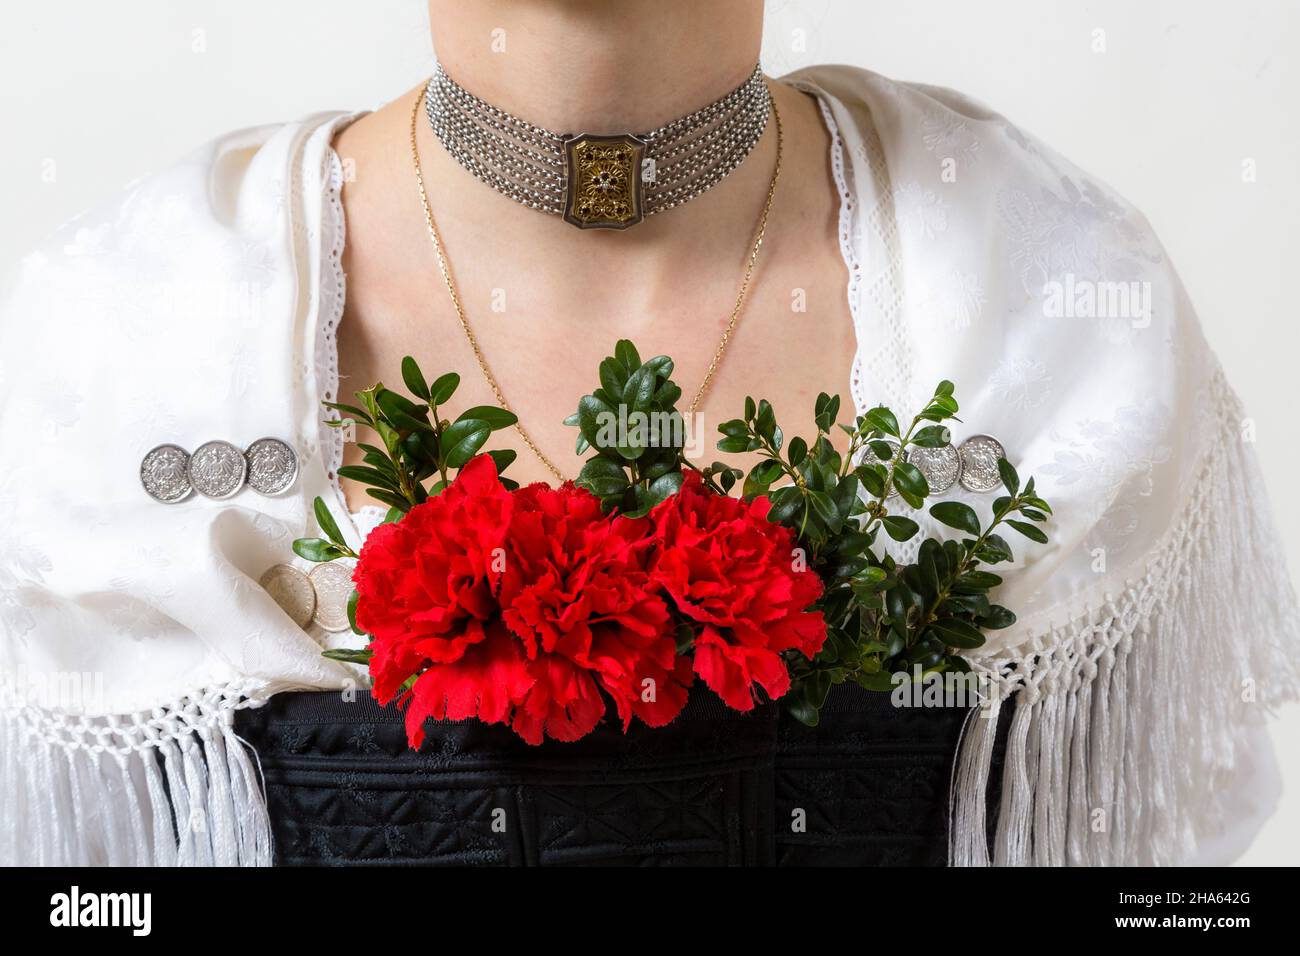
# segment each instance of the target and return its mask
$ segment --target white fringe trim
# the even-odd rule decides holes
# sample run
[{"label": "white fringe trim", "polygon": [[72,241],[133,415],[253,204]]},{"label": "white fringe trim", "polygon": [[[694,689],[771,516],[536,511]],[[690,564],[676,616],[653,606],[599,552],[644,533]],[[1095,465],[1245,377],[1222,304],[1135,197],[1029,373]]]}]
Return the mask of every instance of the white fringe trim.
[{"label": "white fringe trim", "polygon": [[1251,732],[1275,706],[1294,697],[1300,678],[1295,597],[1271,520],[1258,465],[1239,437],[1240,407],[1221,377],[1216,378],[1217,431],[1177,527],[1156,552],[1145,576],[1067,625],[1053,628],[1010,651],[970,661],[992,684],[994,718],[1003,701],[1015,696],[1016,709],[1009,726],[994,839],[989,847],[987,791],[998,720],[971,718],[954,766],[949,862],[958,865],[1178,865],[1190,862],[1199,843],[1223,830],[1227,812],[1222,794],[1229,791]]},{"label": "white fringe trim", "polygon": [[143,714],[90,718],[69,716],[6,697],[12,704],[0,712],[0,865],[219,866],[270,866],[272,858],[271,832],[255,755],[233,732],[233,715],[238,708],[255,705],[252,688],[233,685],[193,694]]}]

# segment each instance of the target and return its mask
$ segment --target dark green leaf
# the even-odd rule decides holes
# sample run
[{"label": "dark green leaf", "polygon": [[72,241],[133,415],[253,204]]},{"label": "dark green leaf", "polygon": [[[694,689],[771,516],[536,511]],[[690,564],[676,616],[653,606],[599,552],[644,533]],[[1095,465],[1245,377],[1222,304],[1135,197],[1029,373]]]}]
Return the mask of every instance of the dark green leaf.
[{"label": "dark green leaf", "polygon": [[679,471],[674,471],[663,475],[651,482],[649,486],[649,492],[657,502],[662,501],[674,494],[680,489],[684,478],[683,473]]},{"label": "dark green leaf", "polygon": [[458,387],[460,382],[460,376],[454,372],[448,372],[438,377],[432,384],[430,391],[430,402],[435,405],[443,405],[451,398]]},{"label": "dark green leaf", "polygon": [[791,439],[787,449],[787,457],[790,464],[796,467],[803,462],[807,455],[807,445],[805,440],[797,436]]},{"label": "dark green leaf", "polygon": [[903,496],[911,495],[918,499],[922,499],[929,494],[928,484],[924,476],[916,466],[908,462],[900,461],[894,464],[893,480],[895,486]]},{"label": "dark green leaf", "polygon": [[580,472],[576,483],[581,487],[585,487],[598,497],[604,498],[624,492],[629,485],[629,478],[623,467],[611,459],[600,457],[595,457],[586,462]]},{"label": "dark green leaf", "polygon": [[615,413],[611,405],[594,395],[588,395],[580,399],[578,409],[578,422],[583,436],[591,446],[599,451],[613,450],[613,445],[602,445],[598,440],[607,423]]},{"label": "dark green leaf", "polygon": [[948,614],[968,614],[975,617],[981,617],[990,613],[991,606],[986,595],[982,593],[972,594],[954,594],[942,603],[940,610]]},{"label": "dark green leaf", "polygon": [[773,408],[768,401],[764,399],[759,402],[757,415],[755,421],[755,431],[762,437],[775,444],[775,435],[777,427]]},{"label": "dark green leaf", "polygon": [[380,407],[389,418],[395,419],[401,416],[416,418],[426,414],[427,410],[401,395],[388,389],[381,389],[376,396],[376,400]]},{"label": "dark green leaf", "polygon": [[953,501],[946,501],[935,504],[929,509],[932,516],[945,525],[978,536],[981,530],[979,521],[975,511],[969,506],[961,502]]},{"label": "dark green leaf", "polygon": [[395,477],[372,467],[352,465],[347,465],[339,468],[337,473],[340,478],[378,487],[399,491],[400,487]]},{"label": "dark green leaf", "polygon": [[329,540],[340,545],[346,545],[345,540],[334,519],[323,499],[319,496],[314,499],[313,509],[318,525]]},{"label": "dark green leaf", "polygon": [[1006,523],[1020,533],[1031,540],[1041,544],[1048,544],[1048,537],[1041,529],[1034,525],[1027,522],[1008,519]]},{"label": "dark green leaf", "polygon": [[829,431],[835,422],[840,408],[840,399],[838,395],[831,396],[826,393],[820,393],[815,403],[814,416],[815,424],[820,431]]},{"label": "dark green leaf", "polygon": [[935,565],[935,559],[934,549],[924,547],[928,544],[938,544],[931,539],[924,542],[918,558],[918,567],[921,586],[920,590],[927,603],[936,600],[940,586],[938,574],[938,570]]},{"label": "dark green leaf", "polygon": [[946,416],[953,416],[960,409],[955,399],[949,394],[944,395],[936,395],[929,404],[930,408],[941,410]]},{"label": "dark green leaf", "polygon": [[634,345],[630,340],[622,339],[617,342],[615,348],[615,358],[622,363],[629,375],[643,364]]},{"label": "dark green leaf", "polygon": [[366,488],[366,494],[392,507],[406,511],[411,507],[411,503],[407,501],[399,495],[385,489],[373,488]]},{"label": "dark green leaf", "polygon": [[401,371],[404,383],[411,393],[426,401],[431,397],[427,382],[414,358],[408,355],[403,358],[401,364]]},{"label": "dark green leaf", "polygon": [[997,462],[998,469],[1001,479],[1009,494],[1015,496],[1019,490],[1020,484],[1020,480],[1016,471],[1009,461],[1004,458],[1000,458]]},{"label": "dark green leaf", "polygon": [[904,516],[890,515],[882,518],[882,523],[889,536],[896,541],[905,541],[910,539],[918,532],[919,527],[915,521]]},{"label": "dark green leaf", "polygon": [[[386,421],[398,430],[417,433],[432,430],[432,426],[423,413],[411,415],[397,408],[391,399],[385,399],[384,403],[387,407],[383,408],[383,414]],[[384,421],[379,426],[383,436]],[[391,436],[383,438],[386,443],[391,440]],[[394,395],[397,393],[386,393],[386,395]]]},{"label": "dark green leaf", "polygon": [[915,495],[911,491],[902,489],[897,489],[901,498],[911,507],[918,510],[924,506],[924,499]]},{"label": "dark green leaf", "polygon": [[303,538],[294,540],[292,547],[293,552],[308,561],[316,563],[324,563],[343,556],[343,553],[338,546],[324,539],[316,538]]},{"label": "dark green leaf", "polygon": [[887,574],[883,568],[871,566],[858,573],[850,585],[855,589],[861,589],[867,592],[879,590],[881,585],[887,580]]},{"label": "dark green leaf", "polygon": [[855,475],[849,474],[838,481],[833,494],[833,498],[840,517],[846,519],[851,515],[853,508],[859,501],[858,493],[859,489],[859,483]]},{"label": "dark green leaf", "polygon": [[612,394],[621,394],[629,374],[620,361],[610,356],[601,362],[598,371],[600,381],[603,389]]},{"label": "dark green leaf", "polygon": [[1013,557],[1013,553],[1009,545],[999,534],[989,534],[985,539],[984,545],[979,555],[980,560],[990,563],[997,563],[1001,561],[1010,561]]},{"label": "dark green leaf", "polygon": [[749,439],[744,436],[739,436],[735,437],[726,437],[718,441],[716,446],[717,450],[726,453],[741,453],[749,450]]},{"label": "dark green leaf", "polygon": [[620,396],[622,404],[630,411],[648,411],[651,397],[654,393],[656,381],[654,371],[648,366],[642,366],[629,377]]},{"label": "dark green leaf", "polygon": [[912,602],[912,593],[905,585],[899,582],[885,592],[886,609],[889,616],[896,626],[906,623],[908,609]]},{"label": "dark green leaf", "polygon": [[893,412],[885,406],[879,406],[868,411],[864,417],[868,427],[895,437],[901,437],[898,421]]},{"label": "dark green leaf", "polygon": [[832,500],[824,491],[809,491],[808,497],[816,513],[825,521],[829,522],[837,518],[836,510]]},{"label": "dark green leaf", "polygon": [[517,417],[514,413],[492,406],[475,406],[465,411],[457,417],[456,423],[474,420],[485,423],[493,431],[512,426],[517,423]]},{"label": "dark green leaf", "polygon": [[1007,608],[997,605],[991,605],[989,611],[980,617],[978,622],[980,627],[987,629],[1004,629],[1014,624],[1017,616]]},{"label": "dark green leaf", "polygon": [[985,637],[977,628],[966,622],[956,618],[948,617],[933,622],[930,626],[931,630],[935,632],[946,646],[967,649],[981,647],[985,642]]},{"label": "dark green leaf", "polygon": [[772,507],[768,515],[770,521],[797,527],[798,521],[802,516],[804,504],[803,495],[799,488],[792,486],[787,486],[774,490],[770,496]]},{"label": "dark green leaf", "polygon": [[885,495],[885,476],[881,474],[881,466],[862,465],[854,470],[854,473],[872,498],[879,498]]},{"label": "dark green leaf", "polygon": [[492,429],[486,422],[470,419],[455,422],[443,431],[440,442],[440,453],[444,467],[458,469],[469,462],[482,447],[489,437]]},{"label": "dark green leaf", "polygon": [[353,405],[341,403],[324,402],[323,405],[328,408],[343,412],[351,417],[368,425],[373,425],[373,420],[369,413]]},{"label": "dark green leaf", "polygon": [[938,425],[929,425],[921,428],[910,439],[911,444],[921,447],[930,448],[936,448],[945,447],[951,444],[951,434],[948,428]]},{"label": "dark green leaf", "polygon": [[868,446],[877,459],[882,462],[891,462],[898,452],[900,446],[896,443],[891,442],[881,439],[875,439],[868,442]]},{"label": "dark green leaf", "polygon": [[362,634],[366,633],[359,628],[356,618],[356,612],[359,601],[359,592],[354,588],[350,594],[346,607],[349,623],[353,633]]},{"label": "dark green leaf", "polygon": [[981,571],[970,571],[959,578],[957,584],[987,590],[1002,584],[1002,577],[992,573]]},{"label": "dark green leaf", "polygon": [[[1052,514],[1052,510],[1046,501],[1040,498],[1026,495],[1022,500],[1027,504],[1049,515]],[[1032,486],[1032,477],[1030,483]]]}]

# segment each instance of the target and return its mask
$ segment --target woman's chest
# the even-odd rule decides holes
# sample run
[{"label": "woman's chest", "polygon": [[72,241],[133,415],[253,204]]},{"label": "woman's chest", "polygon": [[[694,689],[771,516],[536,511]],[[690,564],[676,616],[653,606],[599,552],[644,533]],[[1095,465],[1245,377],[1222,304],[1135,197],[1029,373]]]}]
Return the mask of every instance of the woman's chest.
[{"label": "woman's chest", "polygon": [[[685,419],[687,452],[700,466],[719,460],[747,469],[753,456],[723,454],[716,449],[720,423],[742,416],[746,398],[769,400],[787,436],[801,434],[812,441],[815,398],[823,391],[840,396],[845,418],[853,414],[849,385],[856,343],[841,276],[832,274],[806,286],[789,285],[789,276],[762,285],[728,334],[729,315],[667,314],[658,322],[639,322],[635,331],[609,320],[595,320],[586,329],[559,319],[542,335],[530,322],[512,330],[503,323],[480,322],[472,345],[453,310],[430,307],[426,323],[406,322],[377,334],[355,316],[346,316],[339,337],[342,400],[349,400],[351,391],[380,381],[401,389],[400,365],[405,354],[414,356],[429,379],[452,371],[461,377],[456,392],[439,412],[448,421],[474,406],[508,404],[523,428],[494,432],[485,448],[512,449],[518,454],[507,474],[522,483],[574,477],[584,460],[576,452],[577,429],[563,422],[577,407],[580,397],[600,387],[599,364],[623,337],[633,339],[643,358],[666,353],[675,360],[673,378],[683,391],[678,407]],[[343,482],[352,508],[368,502],[362,490]],[[344,463],[358,463],[362,454],[354,443],[345,448]],[[637,421],[624,419],[612,426],[637,428]],[[363,442],[374,436],[356,435]]]},{"label": "woman's chest", "polygon": [[[814,407],[820,391],[840,395],[843,421],[853,414],[849,386],[857,343],[847,292],[848,275],[832,228],[824,217],[810,229],[799,224],[766,244],[739,307],[735,308],[744,270],[708,261],[658,284],[620,283],[616,277],[530,274],[524,268],[502,272],[482,257],[465,261],[457,272],[457,301],[453,300],[435,267],[389,279],[392,273],[363,267],[349,270],[346,308],[338,336],[341,400],[348,401],[353,391],[380,382],[401,390],[401,359],[414,356],[428,379],[455,372],[461,382],[438,416],[453,421],[465,409],[480,405],[509,406],[522,426],[494,432],[485,447],[518,452],[507,474],[522,483],[575,477],[585,457],[576,454],[577,428],[563,424],[582,396],[600,388],[599,365],[621,339],[632,340],[643,358],[666,353],[674,362],[673,379],[683,392],[677,407],[685,418],[688,455],[701,466],[717,460],[747,469],[754,457],[718,452],[719,424],[743,415],[746,397],[769,400],[786,435],[815,438]],[[352,508],[368,502],[362,489],[343,482]],[[345,449],[344,463],[358,463],[362,454],[353,443]]]}]

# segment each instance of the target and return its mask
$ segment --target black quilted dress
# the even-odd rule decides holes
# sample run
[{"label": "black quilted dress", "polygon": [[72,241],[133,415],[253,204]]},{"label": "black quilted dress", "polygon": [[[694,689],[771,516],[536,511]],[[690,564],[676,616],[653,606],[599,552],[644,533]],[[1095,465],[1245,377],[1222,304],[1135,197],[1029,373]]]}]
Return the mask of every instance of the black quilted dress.
[{"label": "black quilted dress", "polygon": [[240,712],[237,730],[257,751],[265,777],[278,865],[944,865],[946,858],[948,792],[953,759],[968,711],[961,708],[894,708],[888,696],[841,684],[831,693],[819,727],[809,730],[768,705],[740,715],[698,684],[684,712],[670,726],[654,731],[636,722],[625,735],[613,719],[579,742],[529,746],[506,728],[471,721],[427,723],[428,737],[418,753],[408,749],[401,715],[360,693],[350,702],[337,693],[278,694],[265,708]]}]

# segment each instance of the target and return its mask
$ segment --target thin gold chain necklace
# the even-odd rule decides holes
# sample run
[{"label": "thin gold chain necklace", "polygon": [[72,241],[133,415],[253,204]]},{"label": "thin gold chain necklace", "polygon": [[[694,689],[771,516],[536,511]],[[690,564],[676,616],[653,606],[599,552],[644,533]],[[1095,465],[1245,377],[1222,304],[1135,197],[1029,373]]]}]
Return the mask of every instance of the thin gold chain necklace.
[{"label": "thin gold chain necklace", "polygon": [[[411,152],[418,189],[425,216],[427,230],[434,247],[439,268],[460,324],[483,376],[500,407],[508,411],[513,411],[496,379],[490,370],[478,341],[468,322],[435,221],[425,184],[417,142],[418,117],[424,97],[423,89],[416,97],[411,116],[410,135]],[[742,281],[726,327],[698,388],[688,407],[689,413],[693,416],[707,391],[738,323],[764,236],[782,165],[783,143],[783,129],[777,105],[772,101],[771,108],[777,132],[777,150],[773,173],[758,222],[751,250],[746,262]],[[539,448],[521,422],[517,421],[514,427],[524,443],[558,481],[563,482],[567,479],[560,470]]]}]

